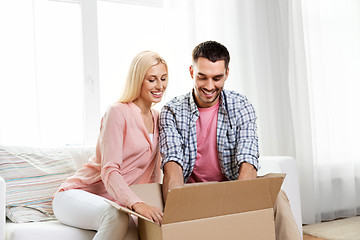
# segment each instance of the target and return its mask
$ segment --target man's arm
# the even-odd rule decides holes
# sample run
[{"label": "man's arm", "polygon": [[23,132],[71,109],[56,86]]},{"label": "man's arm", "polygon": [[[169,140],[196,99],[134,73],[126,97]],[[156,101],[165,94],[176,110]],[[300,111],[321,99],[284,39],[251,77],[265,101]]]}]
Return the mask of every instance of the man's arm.
[{"label": "man's arm", "polygon": [[257,176],[257,172],[254,166],[253,165],[246,162],[243,162],[240,167],[239,171],[239,175],[238,180],[253,179],[255,179]]},{"label": "man's arm", "polygon": [[172,188],[179,187],[183,186],[184,184],[183,172],[181,166],[177,163],[173,161],[172,161],[165,163],[163,170],[164,170],[163,185],[163,198],[165,203],[168,191],[172,189]]},{"label": "man's arm", "polygon": [[238,161],[239,167],[239,174],[238,179],[253,179],[257,177],[257,171],[259,168],[258,156],[259,157],[258,141],[255,110],[249,101],[245,97],[242,107],[239,112],[240,112],[240,117],[238,122],[237,120],[237,137],[238,135],[237,144],[237,150],[236,156]]},{"label": "man's arm", "polygon": [[180,187],[184,185],[183,168],[183,157],[184,159],[183,148],[184,146],[182,136],[177,124],[184,121],[181,116],[182,116],[181,111],[175,108],[165,105],[162,109],[160,115],[159,127],[160,133],[160,151],[162,159],[162,163],[161,167],[164,173],[163,182],[163,198],[165,203],[167,195],[169,190],[176,187]]}]

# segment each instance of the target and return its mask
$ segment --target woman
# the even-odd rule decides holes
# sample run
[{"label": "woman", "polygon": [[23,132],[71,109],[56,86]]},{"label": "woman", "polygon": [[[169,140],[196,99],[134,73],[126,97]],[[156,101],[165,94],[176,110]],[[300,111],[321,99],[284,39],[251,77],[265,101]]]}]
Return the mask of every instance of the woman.
[{"label": "woman", "polygon": [[[118,102],[111,105],[105,114],[101,122],[100,132],[97,143],[95,155],[73,176],[66,180],[55,195],[53,201],[53,210],[59,221],[67,225],[85,229],[97,230],[93,239],[99,240],[114,239],[120,239],[137,236],[137,231],[132,218],[127,214],[119,211],[103,200],[105,198],[127,207],[159,224],[162,219],[162,211],[145,203],[130,189],[129,185],[156,182],[160,182],[160,160],[158,136],[158,112],[151,108],[154,103],[160,102],[168,83],[168,70],[166,62],[156,53],[149,51],[145,51],[138,54],[133,60],[130,67],[123,94]],[[128,232],[129,221],[131,226]]]}]

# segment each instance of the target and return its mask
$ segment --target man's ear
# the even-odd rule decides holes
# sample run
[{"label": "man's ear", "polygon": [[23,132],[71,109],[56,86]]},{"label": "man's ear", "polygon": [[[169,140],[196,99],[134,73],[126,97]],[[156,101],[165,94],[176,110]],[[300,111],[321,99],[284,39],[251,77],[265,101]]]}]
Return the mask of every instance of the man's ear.
[{"label": "man's ear", "polygon": [[192,64],[189,68],[189,73],[190,71],[191,78],[193,78],[193,66]]},{"label": "man's ear", "polygon": [[228,77],[229,73],[229,68],[228,66],[226,73],[225,81]]}]

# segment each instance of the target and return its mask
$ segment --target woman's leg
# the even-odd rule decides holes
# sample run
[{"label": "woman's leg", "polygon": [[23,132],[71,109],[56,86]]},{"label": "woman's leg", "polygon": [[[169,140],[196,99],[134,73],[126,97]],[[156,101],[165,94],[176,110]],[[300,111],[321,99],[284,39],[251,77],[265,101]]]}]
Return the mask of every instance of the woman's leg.
[{"label": "woman's leg", "polygon": [[[128,214],[122,212],[113,207],[105,201],[105,198],[82,190],[74,189],[57,193],[54,198],[53,203],[53,211],[58,220],[64,224],[79,228],[97,231],[93,239],[96,240],[119,240],[128,239],[130,236],[125,237],[128,231],[129,219]],[[131,239],[138,239],[137,234],[136,227],[132,226],[129,229],[131,231],[127,234],[132,236]],[[131,221],[131,225],[133,225],[133,221]]]}]

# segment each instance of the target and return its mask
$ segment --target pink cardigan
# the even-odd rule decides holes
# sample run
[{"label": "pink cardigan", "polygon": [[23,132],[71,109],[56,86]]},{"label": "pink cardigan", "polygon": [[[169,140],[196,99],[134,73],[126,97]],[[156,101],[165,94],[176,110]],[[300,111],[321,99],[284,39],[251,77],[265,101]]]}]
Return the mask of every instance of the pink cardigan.
[{"label": "pink cardigan", "polygon": [[96,149],[96,153],[82,168],[77,171],[75,175],[66,180],[61,186],[59,191],[63,191],[71,189],[81,189],[104,197],[124,206],[131,208],[134,203],[143,201],[129,188],[129,185],[156,182],[160,182],[160,165],[158,118],[159,114],[156,110],[152,110],[154,122],[154,134],[152,143],[141,116],[141,110],[133,103],[114,103],[105,114],[101,122],[100,132],[97,143]]}]

